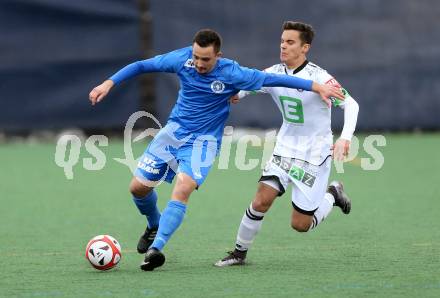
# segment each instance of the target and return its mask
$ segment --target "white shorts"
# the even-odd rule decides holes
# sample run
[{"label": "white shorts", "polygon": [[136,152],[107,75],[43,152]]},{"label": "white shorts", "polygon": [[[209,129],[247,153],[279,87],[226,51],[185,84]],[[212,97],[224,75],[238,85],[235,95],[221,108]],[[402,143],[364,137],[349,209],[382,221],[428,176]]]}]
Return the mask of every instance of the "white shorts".
[{"label": "white shorts", "polygon": [[279,191],[279,195],[283,195],[289,184],[292,184],[292,193],[291,200],[295,209],[302,213],[312,215],[318,207],[326,192],[331,168],[331,157],[329,157],[320,165],[313,165],[301,160],[273,155],[264,168],[262,176],[259,181],[266,184]]}]

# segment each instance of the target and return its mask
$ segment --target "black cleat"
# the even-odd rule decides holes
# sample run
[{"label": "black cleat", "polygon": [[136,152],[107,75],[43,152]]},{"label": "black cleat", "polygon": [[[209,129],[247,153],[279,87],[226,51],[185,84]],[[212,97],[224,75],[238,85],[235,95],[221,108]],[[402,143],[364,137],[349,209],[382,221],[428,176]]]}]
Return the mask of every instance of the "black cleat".
[{"label": "black cleat", "polygon": [[240,251],[236,249],[233,251],[229,251],[227,256],[224,258],[218,261],[214,264],[214,266],[219,267],[225,267],[237,265],[245,265],[245,260],[247,251]]},{"label": "black cleat", "polygon": [[157,232],[157,228],[151,229],[147,227],[144,233],[140,238],[138,242],[137,249],[138,253],[142,254],[146,253],[149,247],[150,247],[154,240],[156,236]]},{"label": "black cleat", "polygon": [[164,254],[155,248],[150,248],[146,253],[144,261],[141,263],[140,268],[145,271],[153,271],[154,269],[163,265],[165,261],[165,257]]},{"label": "black cleat", "polygon": [[328,189],[327,191],[331,194],[332,194],[335,200],[334,206],[339,206],[344,214],[349,214],[351,210],[351,201],[350,199],[344,191],[343,185],[342,183],[337,181],[334,181],[329,184]]}]

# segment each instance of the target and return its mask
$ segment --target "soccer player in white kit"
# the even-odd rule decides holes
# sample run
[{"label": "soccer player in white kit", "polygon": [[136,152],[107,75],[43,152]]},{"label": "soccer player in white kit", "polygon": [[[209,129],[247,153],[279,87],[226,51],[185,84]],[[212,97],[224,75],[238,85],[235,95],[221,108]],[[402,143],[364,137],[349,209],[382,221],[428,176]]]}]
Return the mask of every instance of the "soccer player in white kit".
[{"label": "soccer player in white kit", "polygon": [[[344,108],[344,125],[340,138],[334,143],[331,128],[331,108],[316,94],[308,91],[278,87],[265,87],[256,92],[270,94],[282,113],[283,123],[278,134],[273,154],[264,169],[254,199],[243,215],[237,235],[235,249],[224,258],[216,262],[215,266],[221,267],[245,264],[246,254],[262,224],[264,216],[276,198],[284,193],[290,183],[292,186],[292,204],[291,227],[299,232],[307,232],[317,227],[330,213],[334,205],[340,207],[343,213],[348,214],[351,208],[351,201],[345,193],[341,182],[335,181],[327,185],[331,167],[332,157],[337,160],[343,160],[348,153],[351,139],[355,129],[359,107],[357,103],[327,71],[308,61],[306,55],[310,48],[314,35],[313,28],[309,25],[297,22],[288,21],[283,24],[280,49],[280,63],[265,70],[270,73],[285,74],[313,80],[319,83],[340,87],[345,95],[345,101],[334,99],[331,105]],[[252,92],[241,91],[231,101],[236,101]]]}]

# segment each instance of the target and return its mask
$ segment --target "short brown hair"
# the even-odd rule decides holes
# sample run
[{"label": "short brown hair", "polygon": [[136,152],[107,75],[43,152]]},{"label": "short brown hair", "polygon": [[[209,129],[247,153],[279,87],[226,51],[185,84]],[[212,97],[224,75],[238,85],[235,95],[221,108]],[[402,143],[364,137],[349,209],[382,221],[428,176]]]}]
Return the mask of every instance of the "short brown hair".
[{"label": "short brown hair", "polygon": [[211,29],[202,29],[197,32],[194,37],[193,42],[193,43],[197,43],[199,46],[204,48],[212,45],[216,54],[217,53],[219,52],[221,47],[221,37],[218,33]]},{"label": "short brown hair", "polygon": [[285,30],[295,30],[300,32],[300,38],[303,43],[312,44],[312,43],[315,33],[312,26],[308,24],[299,22],[289,21],[285,21],[282,27],[283,32]]}]

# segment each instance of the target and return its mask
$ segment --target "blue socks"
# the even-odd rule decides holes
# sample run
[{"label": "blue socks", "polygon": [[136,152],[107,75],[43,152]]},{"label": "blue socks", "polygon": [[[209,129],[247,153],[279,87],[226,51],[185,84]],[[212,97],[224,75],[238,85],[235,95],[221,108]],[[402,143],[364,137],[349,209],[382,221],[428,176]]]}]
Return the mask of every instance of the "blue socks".
[{"label": "blue socks", "polygon": [[173,233],[175,232],[182,222],[186,211],[186,205],[179,201],[173,200],[169,200],[167,207],[163,211],[162,215],[160,219],[159,229],[155,239],[151,246],[161,251]]},{"label": "blue socks", "polygon": [[161,215],[157,206],[157,195],[154,190],[144,198],[140,198],[133,197],[133,201],[141,213],[147,217],[149,228],[155,228],[159,227],[155,240],[151,246],[161,251],[173,233],[175,232],[182,222],[186,211],[186,205],[177,200],[169,200],[167,207],[163,211]]},{"label": "blue socks", "polygon": [[149,228],[157,228],[159,225],[159,223],[161,216],[159,209],[157,207],[157,193],[153,189],[146,197],[142,198],[137,198],[133,196],[133,201],[139,210],[141,214],[145,215],[147,217],[148,225]]}]

